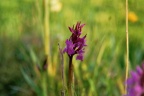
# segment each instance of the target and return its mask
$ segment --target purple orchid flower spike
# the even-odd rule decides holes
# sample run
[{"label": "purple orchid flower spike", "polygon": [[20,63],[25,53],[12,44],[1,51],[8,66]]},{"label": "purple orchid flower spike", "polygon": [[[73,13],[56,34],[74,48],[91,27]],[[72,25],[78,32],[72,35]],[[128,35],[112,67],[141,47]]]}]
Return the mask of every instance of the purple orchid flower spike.
[{"label": "purple orchid flower spike", "polygon": [[81,25],[81,22],[77,22],[76,26],[75,27],[73,26],[74,27],[69,27],[69,29],[72,34],[69,39],[66,40],[66,46],[63,51],[64,52],[66,52],[70,57],[75,55],[76,53],[77,55],[76,59],[79,60],[83,61],[84,48],[86,45],[86,39],[85,41],[86,35],[84,37],[80,37],[82,32],[82,28],[86,25],[84,24]]},{"label": "purple orchid flower spike", "polygon": [[74,69],[72,60],[74,55],[77,54],[76,59],[79,60],[83,61],[84,58],[83,55],[85,51],[85,46],[87,46],[86,43],[86,39],[85,41],[86,35],[82,37],[81,38],[82,28],[86,25],[84,24],[79,23],[81,22],[77,22],[76,26],[70,27],[68,27],[71,33],[72,33],[70,37],[69,36],[69,40],[68,38],[65,43],[66,43],[66,47],[64,48],[63,53],[67,52],[66,53],[68,54],[69,58],[69,63],[68,78],[68,92],[69,96],[74,96],[74,87],[71,85],[74,85]]},{"label": "purple orchid flower spike", "polygon": [[142,67],[138,66],[136,67],[136,71],[132,71],[131,74],[131,78],[130,76],[127,80],[127,87],[128,85],[127,90],[127,95],[125,96],[144,96],[144,64],[143,62]]}]

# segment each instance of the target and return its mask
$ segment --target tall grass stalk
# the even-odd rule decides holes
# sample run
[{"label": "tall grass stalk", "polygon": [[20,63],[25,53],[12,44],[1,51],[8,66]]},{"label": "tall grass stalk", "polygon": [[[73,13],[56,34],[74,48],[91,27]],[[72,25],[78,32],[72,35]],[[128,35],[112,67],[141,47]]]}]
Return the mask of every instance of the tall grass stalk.
[{"label": "tall grass stalk", "polygon": [[[126,77],[125,75],[125,81],[126,81],[128,77],[129,63],[129,39],[128,26],[128,0],[126,0],[126,75],[125,73]],[[127,94],[127,84],[125,84],[125,94]]]},{"label": "tall grass stalk", "polygon": [[35,5],[37,10],[38,18],[37,16],[38,20],[38,26],[35,26],[39,28],[40,32],[43,31],[43,26],[42,19],[43,13],[42,15],[43,10],[41,8],[41,1],[39,0],[35,0]]},{"label": "tall grass stalk", "polygon": [[44,10],[44,39],[45,53],[47,60],[48,66],[47,70],[48,68],[48,73],[51,74],[52,74],[52,65],[51,61],[50,48],[50,33],[49,20],[49,5],[48,7],[49,3],[49,0],[43,0]]},{"label": "tall grass stalk", "polygon": [[58,43],[60,53],[60,57],[61,61],[60,60],[61,66],[61,71],[62,83],[62,87],[61,96],[65,96],[65,86],[64,73],[64,62],[63,53],[62,49],[61,49],[59,44]]}]

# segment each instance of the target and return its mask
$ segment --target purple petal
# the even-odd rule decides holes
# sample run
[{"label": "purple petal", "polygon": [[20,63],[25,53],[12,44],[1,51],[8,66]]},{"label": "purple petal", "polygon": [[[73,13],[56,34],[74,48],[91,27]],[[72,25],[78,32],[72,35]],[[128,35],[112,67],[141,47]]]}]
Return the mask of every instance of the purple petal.
[{"label": "purple petal", "polygon": [[71,32],[74,33],[75,33],[75,30],[73,28],[69,27],[68,27]]},{"label": "purple petal", "polygon": [[63,53],[67,52],[67,47],[65,47],[63,51]]},{"label": "purple petal", "polygon": [[83,54],[78,54],[76,58],[76,60],[80,60],[83,61]]},{"label": "purple petal", "polygon": [[131,75],[134,81],[138,81],[139,80],[139,76],[135,71],[131,71]]},{"label": "purple petal", "polygon": [[136,84],[134,88],[135,94],[135,96],[144,96],[142,95],[144,91],[142,90],[144,90],[141,86],[137,85]]},{"label": "purple petal", "polygon": [[71,55],[75,53],[74,48],[73,50],[74,44],[73,45],[72,41],[66,40],[66,46],[67,44],[66,48],[67,46],[66,50],[67,48],[67,52],[70,56]]},{"label": "purple petal", "polygon": [[143,72],[143,70],[139,67],[141,66],[137,66],[136,69],[137,72],[140,76]]},{"label": "purple petal", "polygon": [[134,88],[135,92],[139,93],[143,92],[142,91],[141,85],[140,87],[137,83]]},{"label": "purple petal", "polygon": [[131,86],[133,83],[134,85],[134,81],[132,77],[127,79],[127,84]]},{"label": "purple petal", "polygon": [[144,70],[144,64],[143,62],[142,66],[143,72]]},{"label": "purple petal", "polygon": [[83,28],[85,25],[86,24],[83,24],[79,27]]},{"label": "purple petal", "polygon": [[80,50],[76,53],[81,54],[85,53],[84,52],[84,50]]}]

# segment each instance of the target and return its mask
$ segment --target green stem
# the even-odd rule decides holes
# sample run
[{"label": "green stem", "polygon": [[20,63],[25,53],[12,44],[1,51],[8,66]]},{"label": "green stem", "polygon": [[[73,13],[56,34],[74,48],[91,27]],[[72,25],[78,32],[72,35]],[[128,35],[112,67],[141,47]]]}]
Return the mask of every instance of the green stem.
[{"label": "green stem", "polygon": [[43,96],[48,96],[47,93],[47,77],[46,73],[43,73],[42,76],[42,84]]},{"label": "green stem", "polygon": [[68,79],[68,92],[69,96],[74,96],[74,70],[73,66],[72,61],[73,56],[69,56],[69,66]]}]

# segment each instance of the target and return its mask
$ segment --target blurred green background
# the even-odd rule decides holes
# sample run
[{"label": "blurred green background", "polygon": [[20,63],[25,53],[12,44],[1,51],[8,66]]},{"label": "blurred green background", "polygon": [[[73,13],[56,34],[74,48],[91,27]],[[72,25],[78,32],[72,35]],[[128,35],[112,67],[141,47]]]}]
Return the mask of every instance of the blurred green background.
[{"label": "blurred green background", "polygon": [[[49,6],[49,10],[50,16],[49,20],[50,28],[50,45],[52,58],[52,62],[55,69],[55,73],[53,77],[49,76],[47,84],[48,88],[48,96],[60,96],[60,92],[62,88],[61,81],[61,70],[59,61],[59,57],[58,42],[63,49],[65,46],[65,40],[71,36],[67,26],[73,26],[78,20],[87,25],[83,29],[83,35],[87,34],[87,45],[86,49],[85,58],[83,62],[78,61],[74,60],[75,71],[76,87],[76,96],[122,96],[124,90],[123,86],[124,86],[125,73],[126,47],[125,24],[125,0],[59,0],[51,0]],[[41,79],[39,75],[40,73],[37,66],[41,66],[44,59],[44,47],[43,40],[44,42],[43,15],[43,0],[1,0],[0,5],[0,96],[37,96],[36,93],[26,81],[22,73],[21,69],[24,69],[27,74],[38,86]],[[130,70],[139,64],[141,64],[144,58],[144,37],[143,39],[144,21],[143,15],[144,13],[143,0],[129,0],[129,34],[130,66]],[[65,68],[65,78],[67,81],[68,59],[66,53],[64,56],[65,60],[64,64]]]}]

